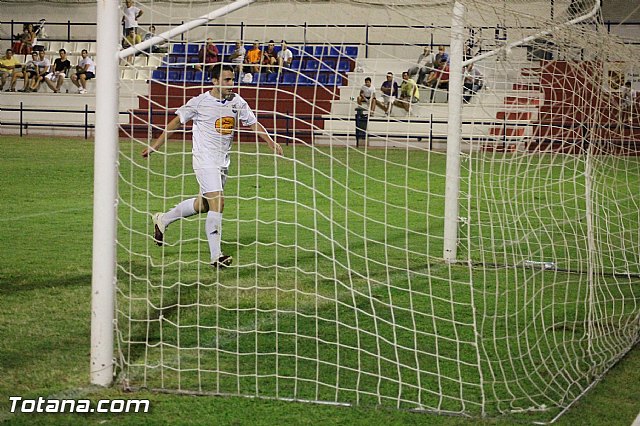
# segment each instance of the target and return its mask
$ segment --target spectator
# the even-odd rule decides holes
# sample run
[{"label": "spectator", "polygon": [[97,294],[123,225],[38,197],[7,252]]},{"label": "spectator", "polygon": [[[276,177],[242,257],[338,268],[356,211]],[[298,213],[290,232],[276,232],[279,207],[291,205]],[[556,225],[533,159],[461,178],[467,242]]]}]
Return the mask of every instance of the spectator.
[{"label": "spectator", "polygon": [[60,89],[63,83],[67,73],[70,70],[71,66],[70,62],[67,58],[65,49],[59,49],[59,56],[61,57],[55,59],[54,63],[51,67],[51,72],[46,76],[44,81],[51,90],[55,93],[60,93]]},{"label": "spectator", "polygon": [[122,42],[123,49],[124,48],[128,48],[136,45],[137,44],[142,42],[142,39],[140,35],[132,28],[128,29],[127,30],[126,35]]},{"label": "spectator", "polygon": [[36,61],[37,67],[37,76],[31,80],[30,92],[37,92],[41,83],[50,72],[51,68],[51,64],[50,60],[46,57],[46,53],[43,49],[38,52],[38,60]]},{"label": "spectator", "polygon": [[134,29],[135,32],[137,32],[138,24],[137,20],[143,15],[143,11],[134,5],[134,0],[126,0],[125,4],[125,8],[123,10],[122,25],[123,23],[123,34],[127,35],[129,29]]},{"label": "spectator", "polygon": [[76,73],[71,76],[72,83],[78,88],[78,93],[83,94],[87,94],[86,85],[86,81],[93,79],[95,76],[96,69],[95,64],[92,59],[88,55],[87,49],[83,49],[81,53],[81,58],[76,68]]},{"label": "spectator", "polygon": [[19,63],[13,54],[13,49],[7,49],[4,57],[0,58],[0,91],[4,89],[5,82],[10,79],[16,67]]},{"label": "spectator", "polygon": [[436,54],[435,59],[436,68],[442,62],[449,62],[449,56],[446,52],[444,46],[439,46],[438,50],[438,54]]},{"label": "spectator", "polygon": [[420,95],[419,90],[415,81],[409,77],[408,72],[403,72],[402,76],[403,80],[400,86],[400,95],[398,99],[392,104],[395,106],[399,106],[406,110],[410,115],[410,108],[412,104],[419,102]]},{"label": "spectator", "polygon": [[37,37],[33,29],[33,24],[24,24],[23,31],[20,36],[19,42],[15,43],[12,50],[18,54],[27,54],[31,53],[33,47],[37,42]]},{"label": "spectator", "polygon": [[472,96],[476,94],[483,86],[483,76],[481,72],[474,67],[473,62],[466,67],[464,74],[464,92],[463,101],[468,104],[470,101]]},{"label": "spectator", "polygon": [[430,47],[425,46],[422,53],[419,56],[415,66],[414,66],[408,70],[409,76],[412,77],[418,73],[418,77],[417,84],[422,85],[426,77],[430,75],[435,69],[435,55],[431,51]]},{"label": "spectator", "polygon": [[[146,50],[149,53],[167,53],[168,49],[165,47],[161,47],[161,46],[157,44],[150,47],[150,48]],[[152,38],[156,35],[155,33],[156,29],[154,25],[150,25],[142,41],[146,41],[151,39]],[[164,42],[160,43],[164,45]]]},{"label": "spectator", "polygon": [[376,104],[384,110],[387,115],[390,111],[390,106],[398,95],[398,87],[397,83],[393,79],[393,73],[388,72],[386,76],[386,81],[382,83],[381,88],[383,102],[375,100]]},{"label": "spectator", "polygon": [[277,57],[279,69],[286,68],[290,68],[293,59],[293,55],[292,51],[288,47],[286,41],[282,40],[281,45],[281,50],[277,53]]},{"label": "spectator", "polygon": [[449,64],[444,60],[440,62],[437,70],[429,76],[429,78],[425,85],[432,88],[430,99],[431,102],[433,102],[436,90],[437,89],[448,90],[449,74]]},{"label": "spectator", "polygon": [[376,102],[375,104],[375,90],[372,86],[372,81],[370,77],[366,77],[364,81],[364,85],[361,87],[359,95],[357,98],[357,103],[361,106],[365,101],[371,113],[375,111]]},{"label": "spectator", "polygon": [[262,51],[260,50],[258,41],[254,41],[253,45],[251,50],[247,52],[245,62],[248,66],[248,72],[253,73],[260,73],[260,65],[262,58]]},{"label": "spectator", "polygon": [[205,75],[211,76],[211,72],[214,66],[219,60],[219,52],[216,46],[211,38],[208,38],[205,45],[199,50],[198,55],[198,59],[199,63],[194,66],[195,70],[202,71],[204,66]]},{"label": "spectator", "polygon": [[619,125],[620,127],[625,124],[625,120],[631,126],[633,122],[633,114],[635,107],[636,102],[638,99],[638,92],[632,89],[631,81],[626,81],[621,89],[620,96],[620,109],[621,115]]},{"label": "spectator", "polygon": [[268,43],[267,49],[263,52],[262,61],[265,71],[269,74],[274,72],[273,68],[278,62],[277,53],[275,49],[275,43],[272,39]]},{"label": "spectator", "polygon": [[241,80],[242,68],[242,64],[244,63],[244,59],[246,54],[246,50],[243,46],[241,41],[236,41],[235,44],[234,49],[230,56],[230,59],[233,64],[235,79],[237,81]]},{"label": "spectator", "polygon": [[39,58],[38,52],[31,52],[31,59],[18,70],[17,66],[13,73],[10,88],[6,91],[15,92],[15,88],[18,78],[24,78],[24,83],[23,88],[19,91],[26,92],[30,91],[31,82],[37,75],[37,62]]}]

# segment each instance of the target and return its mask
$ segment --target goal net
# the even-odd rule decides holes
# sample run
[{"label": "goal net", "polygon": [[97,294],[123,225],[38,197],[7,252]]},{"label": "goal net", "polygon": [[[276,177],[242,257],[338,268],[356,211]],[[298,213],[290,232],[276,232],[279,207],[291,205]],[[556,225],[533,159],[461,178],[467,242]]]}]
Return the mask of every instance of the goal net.
[{"label": "goal net", "polygon": [[[202,394],[225,394],[332,403],[371,405],[476,416],[524,413],[542,422],[554,419],[588,390],[640,340],[639,98],[631,98],[640,87],[638,53],[604,26],[594,1],[464,1],[462,49],[452,50],[452,3],[435,1],[257,2],[177,35],[168,32],[221,6],[216,2],[141,2],[140,34],[144,36],[150,24],[166,40],[120,61],[120,89],[139,97],[120,128],[116,308],[117,381],[127,387]],[[251,127],[219,121],[214,128],[235,135],[224,195],[220,246],[234,261],[227,269],[212,268],[206,214],[188,214],[166,227],[163,246],[155,244],[153,218],[201,192],[192,167],[192,121],[170,135],[167,143],[147,158],[141,156],[189,99],[212,89],[209,56],[236,67],[234,93],[243,98],[285,154],[278,158]],[[466,60],[461,89],[464,99],[452,99],[448,65]],[[444,261],[446,217],[454,217],[456,261]],[[262,52],[258,64],[238,64],[237,46],[251,52],[254,42]],[[459,141],[450,139],[454,114],[461,120]],[[447,157],[459,160],[459,171],[447,170]],[[282,54],[284,40],[293,56],[290,64]],[[452,202],[447,187],[455,182],[459,188]]]}]

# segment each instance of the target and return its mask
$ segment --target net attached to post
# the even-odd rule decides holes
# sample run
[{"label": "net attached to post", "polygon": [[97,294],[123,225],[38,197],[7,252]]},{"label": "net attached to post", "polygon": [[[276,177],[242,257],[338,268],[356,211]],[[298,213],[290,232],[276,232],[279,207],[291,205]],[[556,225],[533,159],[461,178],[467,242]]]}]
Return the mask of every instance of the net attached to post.
[{"label": "net attached to post", "polygon": [[[419,410],[477,416],[534,412],[537,420],[552,420],[598,381],[639,339],[640,264],[638,140],[640,136],[637,106],[623,86],[638,73],[637,54],[605,30],[598,15],[577,25],[560,25],[594,6],[577,2],[465,1],[466,60],[544,31],[544,35],[473,63],[477,73],[467,70],[463,108],[458,263],[442,261],[448,100],[446,70],[423,69],[415,60],[429,48],[434,57],[441,45],[449,54],[451,3],[395,4],[364,2],[259,2],[168,40],[121,63],[121,87],[137,96],[121,119],[116,333],[119,379],[128,387],[203,394],[226,394]],[[236,41],[248,51],[256,41],[262,51],[285,40],[294,57],[289,67],[241,65],[235,92],[246,100],[258,119],[284,148],[284,157],[277,159],[249,128],[237,126],[225,192],[221,248],[235,259],[231,268],[211,269],[204,214],[170,224],[162,248],[154,243],[152,213],[164,212],[200,191],[191,164],[191,123],[174,133],[167,144],[145,160],[140,155],[187,100],[212,88],[206,64],[198,54],[209,38],[216,47],[219,60],[232,64]],[[159,34],[216,8],[218,4],[149,2],[138,5]],[[385,79],[403,88],[402,72],[417,68],[409,77],[418,84],[419,98],[396,104],[401,94],[380,91]],[[372,79],[373,97],[360,99],[367,76]],[[357,107],[362,125],[356,135]],[[290,16],[305,16],[306,22],[297,22]]]}]

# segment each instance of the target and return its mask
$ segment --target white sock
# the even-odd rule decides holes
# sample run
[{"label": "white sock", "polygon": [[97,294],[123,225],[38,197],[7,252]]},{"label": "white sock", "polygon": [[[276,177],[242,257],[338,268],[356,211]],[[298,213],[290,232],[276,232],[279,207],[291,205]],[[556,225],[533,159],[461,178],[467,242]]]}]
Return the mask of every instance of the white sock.
[{"label": "white sock", "polygon": [[196,214],[194,207],[195,198],[190,198],[192,199],[185,200],[181,202],[162,216],[162,221],[165,227],[168,227],[172,223],[177,220],[184,218],[189,217]]},{"label": "white sock", "polygon": [[212,262],[217,260],[221,253],[220,242],[221,244],[221,236],[222,214],[217,212],[209,211],[207,214],[205,225],[205,229],[210,249]]}]

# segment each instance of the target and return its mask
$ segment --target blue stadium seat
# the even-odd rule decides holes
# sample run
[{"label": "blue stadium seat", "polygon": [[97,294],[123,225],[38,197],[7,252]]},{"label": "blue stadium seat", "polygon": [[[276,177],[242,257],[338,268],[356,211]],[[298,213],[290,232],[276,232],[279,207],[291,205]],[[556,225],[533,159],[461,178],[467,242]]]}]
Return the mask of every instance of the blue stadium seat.
[{"label": "blue stadium seat", "polygon": [[328,80],[328,77],[326,73],[322,73],[317,76],[317,84],[324,85],[326,85]]},{"label": "blue stadium seat", "polygon": [[338,64],[337,70],[341,72],[349,72],[350,70],[350,62],[347,60],[340,60]]},{"label": "blue stadium seat", "polygon": [[181,43],[179,44],[173,44],[172,47],[172,53],[185,53],[185,45]]},{"label": "blue stadium seat", "polygon": [[319,57],[325,56],[327,54],[327,50],[328,50],[326,46],[315,46],[314,51],[314,56]]},{"label": "blue stadium seat", "polygon": [[327,46],[327,51],[325,52],[325,56],[333,57],[337,57],[341,55],[340,47],[333,46],[329,46],[328,48]]},{"label": "blue stadium seat", "polygon": [[295,70],[299,70],[301,66],[301,60],[295,59],[294,59],[291,64],[291,65],[290,69]]},{"label": "blue stadium seat", "polygon": [[305,54],[312,56],[314,55],[314,46],[305,46],[304,49]]},{"label": "blue stadium seat", "polygon": [[351,58],[356,58],[358,54],[358,47],[356,46],[344,46],[344,50],[343,51],[345,55]]},{"label": "blue stadium seat", "polygon": [[342,84],[342,77],[341,75],[332,73],[328,77],[327,81],[327,85],[332,86],[341,86]]},{"label": "blue stadium seat", "polygon": [[305,71],[312,71],[317,70],[319,66],[319,62],[315,59],[307,59],[305,63],[305,65],[303,69]]},{"label": "blue stadium seat", "polygon": [[155,69],[157,70],[153,70],[152,75],[152,80],[163,81],[166,79],[166,72],[163,70]]},{"label": "blue stadium seat", "polygon": [[184,81],[184,72],[181,70],[170,70],[168,73],[167,81],[172,82],[180,82]]},{"label": "blue stadium seat", "polygon": [[201,47],[199,44],[188,44],[187,47],[187,53],[190,54],[197,54],[199,51]]},{"label": "blue stadium seat", "polygon": [[198,83],[199,82],[203,82],[203,72],[201,71],[196,71],[194,72],[193,72],[191,77],[191,81]]},{"label": "blue stadium seat", "polygon": [[278,80],[278,74],[274,72],[274,73],[267,74],[266,78],[264,82],[267,84],[276,84]]},{"label": "blue stadium seat", "polygon": [[311,86],[316,85],[316,83],[314,79],[304,74],[300,74],[298,75],[297,84],[299,86]]},{"label": "blue stadium seat", "polygon": [[297,75],[298,74],[290,72],[286,72],[283,74],[282,83],[284,85],[293,85],[296,83]]},{"label": "blue stadium seat", "polygon": [[334,60],[325,60],[325,61],[321,63],[321,67],[320,70],[323,71],[334,71],[336,68],[336,61]]}]

